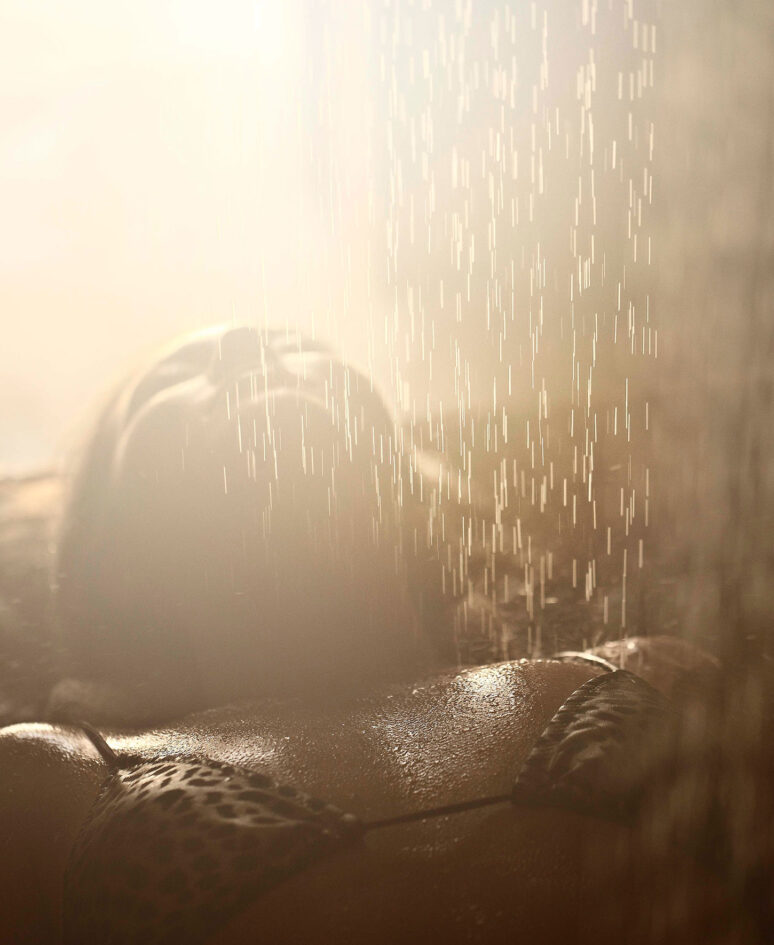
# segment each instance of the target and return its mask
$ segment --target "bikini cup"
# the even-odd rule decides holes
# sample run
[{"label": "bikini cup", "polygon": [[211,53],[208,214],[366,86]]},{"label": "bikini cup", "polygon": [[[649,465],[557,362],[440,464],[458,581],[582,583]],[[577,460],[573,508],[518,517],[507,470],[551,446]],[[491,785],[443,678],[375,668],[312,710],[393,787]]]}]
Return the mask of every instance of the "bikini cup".
[{"label": "bikini cup", "polygon": [[259,773],[214,761],[174,756],[152,761],[131,761],[113,772],[100,793],[72,851],[65,878],[64,907],[64,941],[69,945],[86,942],[114,943],[197,943],[205,941],[225,920],[280,881],[354,841],[362,832],[357,818]]},{"label": "bikini cup", "polygon": [[670,722],[669,702],[643,680],[624,670],[591,679],[576,690],[552,718],[522,767],[510,793],[369,823],[257,772],[213,761],[174,756],[150,761],[116,757],[94,729],[84,728],[115,768],[100,793],[72,851],[65,878],[64,941],[68,945],[90,941],[118,945],[141,942],[153,945],[202,944],[228,919],[277,884],[319,860],[360,841],[368,830],[497,803],[556,806],[606,818],[630,821],[636,814],[656,746]]}]

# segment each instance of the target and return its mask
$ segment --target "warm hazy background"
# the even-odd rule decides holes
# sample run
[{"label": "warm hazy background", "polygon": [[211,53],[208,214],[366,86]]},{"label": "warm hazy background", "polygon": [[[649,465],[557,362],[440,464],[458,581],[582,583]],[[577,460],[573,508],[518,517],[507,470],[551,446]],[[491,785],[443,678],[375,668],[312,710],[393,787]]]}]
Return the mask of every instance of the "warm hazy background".
[{"label": "warm hazy background", "polygon": [[[45,462],[81,407],[139,353],[183,330],[232,319],[294,323],[336,337],[338,325],[330,312],[341,308],[342,274],[337,238],[343,229],[351,237],[365,201],[362,138],[351,143],[336,137],[347,132],[334,112],[349,110],[349,132],[362,126],[364,44],[348,41],[363,30],[361,5],[354,5],[341,22],[304,0],[231,0],[224,4],[209,0],[74,0],[65,4],[35,0],[2,0],[0,7],[0,239],[0,467],[9,470]],[[347,82],[331,90],[322,56],[347,41]],[[338,191],[331,195],[328,169],[334,151]],[[356,321],[348,326],[355,349],[365,348]],[[320,100],[332,103],[328,114],[317,113]]]},{"label": "warm hazy background", "polygon": [[[595,119],[599,211],[595,266],[607,255],[608,307],[612,307],[627,244],[628,175],[653,170],[648,143],[657,83],[633,90],[628,79],[656,57],[640,20],[654,21],[655,2],[602,4],[547,2],[327,2],[323,0],[70,0],[0,0],[0,308],[3,326],[0,354],[0,469],[10,472],[46,462],[83,408],[129,361],[180,331],[230,319],[293,325],[326,338],[374,374],[379,384],[402,408],[461,392],[489,400],[496,371],[502,401],[508,364],[513,366],[513,388],[541,386],[529,373],[545,302],[546,344],[562,361],[563,398],[574,374],[570,322],[577,314],[588,343],[597,306],[580,302],[579,267],[589,256],[588,115]],[[620,180],[610,172],[612,139],[617,138],[619,173],[632,97],[638,150]],[[579,222],[576,204],[581,173],[585,192]],[[648,205],[638,223],[645,233],[652,224]],[[577,313],[569,305],[573,272]],[[580,240],[571,245],[570,230],[580,226]]]}]

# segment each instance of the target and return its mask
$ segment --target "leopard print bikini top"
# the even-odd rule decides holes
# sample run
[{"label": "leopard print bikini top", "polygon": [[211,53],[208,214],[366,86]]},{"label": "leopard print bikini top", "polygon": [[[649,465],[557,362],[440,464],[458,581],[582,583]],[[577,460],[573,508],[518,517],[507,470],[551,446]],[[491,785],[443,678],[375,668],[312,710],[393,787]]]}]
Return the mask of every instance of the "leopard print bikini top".
[{"label": "leopard print bikini top", "polygon": [[71,853],[65,881],[64,938],[67,945],[86,942],[159,945],[203,943],[229,919],[269,889],[313,863],[349,845],[363,842],[370,830],[499,803],[564,807],[601,817],[630,820],[636,813],[652,762],[650,747],[662,734],[671,714],[669,702],[641,678],[620,670],[588,680],[563,704],[538,740],[508,793],[369,823],[258,772],[206,759],[176,756],[152,760],[116,756],[94,729],[83,728],[113,768]]}]

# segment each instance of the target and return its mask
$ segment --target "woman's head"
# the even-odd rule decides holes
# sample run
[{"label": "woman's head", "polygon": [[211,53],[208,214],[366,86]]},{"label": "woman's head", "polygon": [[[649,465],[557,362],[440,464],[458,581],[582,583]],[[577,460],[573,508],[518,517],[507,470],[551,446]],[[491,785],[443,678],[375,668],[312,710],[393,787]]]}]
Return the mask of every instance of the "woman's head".
[{"label": "woman's head", "polygon": [[66,650],[74,655],[76,671],[100,680],[139,681],[154,677],[191,686],[195,701],[217,701],[246,692],[286,691],[392,671],[411,658],[417,644],[402,571],[397,455],[392,418],[367,379],[319,347],[284,333],[265,334],[245,327],[209,331],[183,342],[124,384],[107,404],[94,429],[73,482],[61,532],[57,571],[59,612]]}]

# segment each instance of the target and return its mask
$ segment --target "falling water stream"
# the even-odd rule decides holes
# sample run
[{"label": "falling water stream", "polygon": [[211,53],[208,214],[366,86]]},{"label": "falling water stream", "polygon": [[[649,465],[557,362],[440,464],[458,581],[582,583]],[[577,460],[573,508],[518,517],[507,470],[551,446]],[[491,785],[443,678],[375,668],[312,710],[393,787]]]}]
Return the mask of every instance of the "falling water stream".
[{"label": "falling water stream", "polygon": [[658,567],[652,438],[659,403],[659,315],[656,301],[653,215],[659,35],[655,4],[474,4],[390,3],[370,18],[379,107],[387,120],[375,128],[384,205],[376,217],[386,232],[385,258],[371,288],[379,295],[385,323],[375,328],[389,353],[391,390],[404,418],[404,449],[408,455],[436,453],[448,462],[442,472],[422,476],[426,519],[415,540],[437,555],[443,591],[458,601],[455,617],[457,654],[462,661],[547,654],[567,646],[584,647],[612,637],[673,628],[676,620],[670,592]]},{"label": "falling water stream", "polygon": [[[456,648],[460,660],[538,654],[621,636],[674,631],[732,656],[768,648],[771,568],[771,285],[771,14],[760,4],[681,4],[582,1],[576,4],[395,2],[364,10],[363,28],[371,57],[368,149],[370,367],[390,392],[403,418],[404,455],[420,466],[425,517],[413,540],[438,558],[442,591],[456,599]],[[438,475],[427,459],[435,453],[449,464]]]}]

